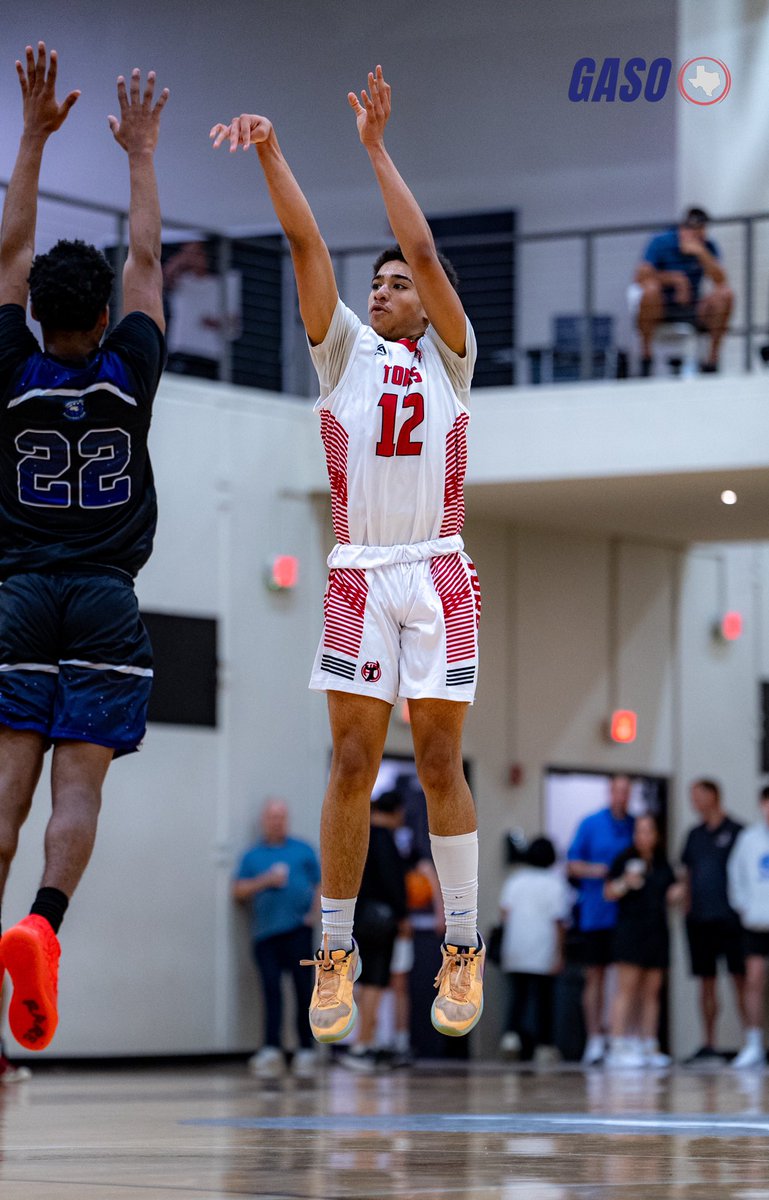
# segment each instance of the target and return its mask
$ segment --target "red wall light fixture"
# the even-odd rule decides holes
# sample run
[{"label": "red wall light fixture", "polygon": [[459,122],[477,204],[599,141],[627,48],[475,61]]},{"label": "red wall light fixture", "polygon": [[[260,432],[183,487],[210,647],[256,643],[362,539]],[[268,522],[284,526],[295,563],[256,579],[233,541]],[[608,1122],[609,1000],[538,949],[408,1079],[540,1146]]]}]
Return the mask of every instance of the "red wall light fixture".
[{"label": "red wall light fixture", "polygon": [[280,555],[273,558],[267,567],[266,578],[268,588],[273,591],[289,591],[294,589],[297,585],[299,573],[299,561],[297,557],[292,555]]},{"label": "red wall light fixture", "polygon": [[615,710],[611,715],[609,726],[609,732],[610,740],[619,744],[629,744],[635,741],[637,734],[637,713],[632,710]]},{"label": "red wall light fixture", "polygon": [[736,641],[742,636],[743,630],[743,618],[741,613],[735,610],[723,614],[720,619],[716,622],[714,634],[718,640],[729,642]]}]

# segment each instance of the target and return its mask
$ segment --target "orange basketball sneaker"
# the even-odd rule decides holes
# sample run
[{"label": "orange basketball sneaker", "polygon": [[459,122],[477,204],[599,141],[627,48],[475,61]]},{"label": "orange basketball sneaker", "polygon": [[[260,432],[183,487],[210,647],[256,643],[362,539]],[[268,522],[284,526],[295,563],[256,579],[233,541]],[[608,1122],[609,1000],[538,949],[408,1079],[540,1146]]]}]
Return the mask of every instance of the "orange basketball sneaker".
[{"label": "orange basketball sneaker", "polygon": [[483,1012],[483,978],[485,963],[486,947],[479,937],[480,946],[470,948],[442,945],[442,965],[434,983],[439,992],[432,1005],[431,1016],[432,1024],[439,1032],[448,1036],[463,1036],[471,1031],[478,1022]]},{"label": "orange basketball sneaker", "polygon": [[53,1038],[58,1022],[57,999],[60,950],[59,941],[49,922],[40,915],[30,914],[2,935],[2,960],[14,989],[8,1011],[9,1024],[14,1037],[21,1045],[30,1050],[43,1050]]},{"label": "orange basketball sneaker", "polygon": [[357,1019],[358,1011],[353,996],[354,983],[362,971],[358,948],[355,941],[351,950],[338,949],[330,952],[328,948],[328,935],[324,935],[322,947],[313,960],[302,960],[301,965],[315,967],[316,977],[309,1012],[311,1030],[316,1040],[323,1043],[341,1040],[352,1030]]}]

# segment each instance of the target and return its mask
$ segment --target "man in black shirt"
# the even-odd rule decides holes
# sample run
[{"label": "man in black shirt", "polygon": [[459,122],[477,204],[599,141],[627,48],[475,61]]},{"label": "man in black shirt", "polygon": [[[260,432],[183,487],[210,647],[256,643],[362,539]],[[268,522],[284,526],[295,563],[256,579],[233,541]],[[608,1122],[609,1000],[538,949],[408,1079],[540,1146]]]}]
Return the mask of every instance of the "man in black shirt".
[{"label": "man in black shirt", "polygon": [[[61,127],[80,94],[74,90],[60,105],[54,96],[58,57],[41,43],[16,64],[23,101],[23,133],[5,201],[0,238],[0,750],[0,897],[50,744],[54,746],[51,767],[52,814],[45,833],[45,868],[31,914],[7,931],[0,942],[0,973],[7,971],[14,989],[8,1017],[15,1038],[28,1049],[42,1049],[51,1041],[57,1024],[58,928],[89,859],[95,838],[103,781],[112,758],[136,749],[143,736],[152,674],[151,648],[138,612],[132,579],[151,552],[156,519],[155,493],[147,446],[152,404],[165,359],[160,252],[161,220],[153,159],[167,90],[154,102],[154,73],[149,73],[143,94],[139,71],[118,80],[119,117],[108,118],[114,139],[127,152],[130,177],[129,249],[123,276],[124,318],[104,342],[113,272],[101,253],[81,242],[61,242],[33,260],[40,167],[47,138]],[[43,332],[43,351],[25,324],[27,298]]]},{"label": "man in black shirt", "polygon": [[724,957],[733,983],[740,1015],[744,1018],[745,967],[739,918],[729,904],[727,892],[727,861],[742,826],[728,817],[723,810],[719,785],[710,779],[699,779],[691,787],[691,804],[704,821],[689,831],[681,856],[687,875],[689,903],[686,923],[692,974],[700,979],[700,1001],[705,1040],[701,1047],[687,1062],[697,1063],[717,1060],[721,1057],[716,1049],[716,1025],[718,1013],[717,970],[719,958]]}]

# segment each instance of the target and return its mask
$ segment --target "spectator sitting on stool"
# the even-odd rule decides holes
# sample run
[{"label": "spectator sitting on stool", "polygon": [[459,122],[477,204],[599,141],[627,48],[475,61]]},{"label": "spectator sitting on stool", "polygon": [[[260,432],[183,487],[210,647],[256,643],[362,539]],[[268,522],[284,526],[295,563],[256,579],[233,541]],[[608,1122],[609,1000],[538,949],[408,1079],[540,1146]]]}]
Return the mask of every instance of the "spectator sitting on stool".
[{"label": "spectator sitting on stool", "polygon": [[[717,245],[705,236],[709,216],[702,208],[689,208],[680,225],[652,238],[634,278],[641,290],[637,321],[642,343],[642,375],[651,375],[653,336],[660,323],[686,322],[699,331],[711,335],[708,355],[701,368],[705,372],[717,371],[720,345],[728,326],[733,304],[733,293],[728,283]],[[708,277],[713,286],[706,295],[700,296],[703,277]]]}]

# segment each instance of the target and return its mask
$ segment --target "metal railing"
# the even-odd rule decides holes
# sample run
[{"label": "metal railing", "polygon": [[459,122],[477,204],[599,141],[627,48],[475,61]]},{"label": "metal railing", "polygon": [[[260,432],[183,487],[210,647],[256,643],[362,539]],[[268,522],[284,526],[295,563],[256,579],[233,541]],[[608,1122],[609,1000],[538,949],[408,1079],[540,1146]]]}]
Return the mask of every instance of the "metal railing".
[{"label": "metal railing", "polygon": [[[585,381],[596,376],[592,318],[603,314],[612,317],[614,348],[635,362],[638,342],[627,300],[627,290],[649,238],[666,227],[664,222],[598,226],[554,231],[516,233],[509,237],[515,247],[512,317],[503,357],[512,364],[515,384],[530,383],[532,355],[553,350],[553,319],[561,314],[582,318],[577,377]],[[755,371],[760,365],[759,344],[769,338],[769,212],[713,219],[708,236],[717,243],[736,301],[722,356],[724,371]],[[221,278],[221,317],[226,316],[226,277],[239,253],[242,260],[244,244],[263,248],[270,241],[270,252],[281,257],[283,298],[276,319],[280,333],[283,368],[281,386],[295,394],[312,395],[316,387],[300,322],[287,248],[267,239],[230,238],[225,231],[176,220],[164,220],[164,241],[201,240],[207,242],[213,271]],[[37,247],[42,251],[61,237],[82,237],[112,251],[117,268],[123,264],[126,248],[127,212],[119,207],[83,201],[52,192],[40,192]],[[371,243],[332,250],[340,292],[355,311],[364,312],[372,262],[382,243]],[[493,234],[442,239],[441,244],[450,256],[452,241],[463,246],[505,242],[506,234]],[[233,342],[222,340],[219,378],[233,379]],[[120,295],[114,304],[119,314]]]}]

